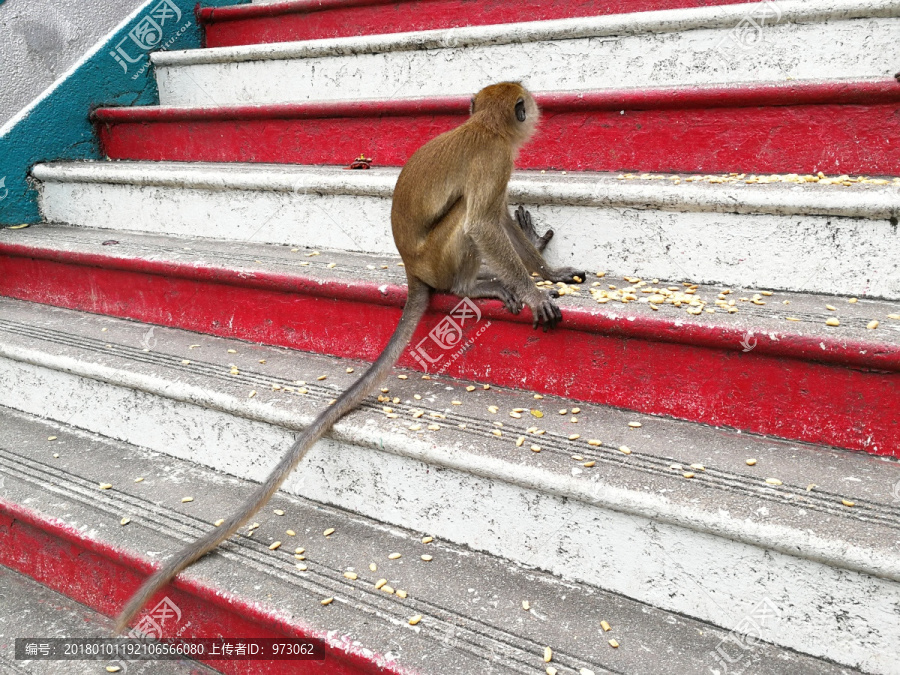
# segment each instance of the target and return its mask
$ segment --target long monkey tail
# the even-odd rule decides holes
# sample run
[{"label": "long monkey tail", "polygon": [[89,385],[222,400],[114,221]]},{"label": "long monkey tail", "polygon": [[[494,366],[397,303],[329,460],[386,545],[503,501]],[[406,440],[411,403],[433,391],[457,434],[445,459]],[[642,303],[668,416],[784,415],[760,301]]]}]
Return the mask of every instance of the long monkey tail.
[{"label": "long monkey tail", "polygon": [[267,502],[305,455],[310,447],[339,419],[358,405],[383,379],[399,359],[402,352],[411,340],[414,332],[427,308],[431,293],[431,288],[416,278],[409,276],[408,298],[398,325],[387,346],[367,372],[339,397],[335,403],[317,417],[300,435],[263,484],[259,486],[242,508],[224,523],[185,548],[150,576],[128,602],[117,619],[115,630],[120,634],[150,598],[185,568],[212,550],[229,537]]}]

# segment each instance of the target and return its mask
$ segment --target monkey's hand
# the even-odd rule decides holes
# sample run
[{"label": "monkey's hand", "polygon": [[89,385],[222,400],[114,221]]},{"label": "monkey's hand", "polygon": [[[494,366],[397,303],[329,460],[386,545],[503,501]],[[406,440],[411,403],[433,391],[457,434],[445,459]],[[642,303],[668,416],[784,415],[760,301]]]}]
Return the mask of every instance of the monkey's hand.
[{"label": "monkey's hand", "polygon": [[587,272],[583,270],[579,270],[572,267],[564,267],[552,269],[546,279],[554,282],[575,283],[583,283],[587,278]]},{"label": "monkey's hand", "polygon": [[541,291],[533,300],[527,303],[532,312],[533,320],[533,328],[536,329],[540,323],[545,331],[549,328],[553,327],[562,320],[561,309],[551,300],[549,295]]}]

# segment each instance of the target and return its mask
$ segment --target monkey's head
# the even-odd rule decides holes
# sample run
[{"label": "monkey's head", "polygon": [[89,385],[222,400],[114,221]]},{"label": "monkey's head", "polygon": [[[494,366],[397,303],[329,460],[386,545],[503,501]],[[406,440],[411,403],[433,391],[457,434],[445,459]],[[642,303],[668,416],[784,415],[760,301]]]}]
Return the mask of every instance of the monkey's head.
[{"label": "monkey's head", "polygon": [[472,98],[470,112],[473,118],[479,118],[487,126],[501,134],[510,137],[515,145],[520,145],[526,142],[533,134],[540,116],[540,112],[531,94],[519,82],[503,82],[485,87]]}]

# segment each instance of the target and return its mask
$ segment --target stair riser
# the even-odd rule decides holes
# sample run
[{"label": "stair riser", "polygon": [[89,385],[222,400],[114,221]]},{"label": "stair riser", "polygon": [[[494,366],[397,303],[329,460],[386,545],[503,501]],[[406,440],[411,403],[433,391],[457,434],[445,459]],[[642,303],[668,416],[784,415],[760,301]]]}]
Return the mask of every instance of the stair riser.
[{"label": "stair riser", "polygon": [[[142,561],[136,561],[133,555],[93,541],[89,534],[5,501],[0,494],[0,564],[32,578],[44,585],[107,616],[114,617],[150,571]],[[169,620],[163,631],[165,637],[201,638],[217,635],[264,639],[324,637],[299,630],[285,621],[239,599],[217,597],[216,589],[181,579],[175,588],[170,585],[158,599],[167,598],[182,611],[182,621]],[[369,650],[368,654],[358,653],[342,654],[340,658],[329,652],[325,661],[289,661],[199,660],[227,675],[314,675],[324,672],[336,675],[358,675],[390,673],[397,675],[412,675],[398,669],[384,668],[385,659]],[[143,672],[139,661],[135,672]]]},{"label": "stair riser", "polygon": [[[531,476],[524,466],[510,473],[460,456],[445,457],[441,468],[427,462],[429,445],[387,435],[373,440],[370,429],[340,425],[341,440],[319,442],[285,487],[289,492],[541,568],[571,579],[600,586],[651,604],[730,627],[737,625],[765,597],[780,610],[780,618],[761,637],[797,650],[878,672],[897,672],[893,654],[900,632],[892,611],[900,597],[900,584],[744,543],[729,527],[741,528],[741,522],[720,522],[719,537],[702,530],[717,524],[697,522],[698,530],[673,523],[663,500],[656,501],[654,520],[624,510],[599,479],[579,498],[555,496],[559,485],[528,486]],[[191,403],[98,380],[2,358],[0,372],[20,387],[0,390],[0,403],[231,473],[259,481],[280,450],[288,446],[293,435],[282,429],[215,410],[209,401]],[[82,401],[92,401],[93,409],[84,411]],[[167,386],[170,395],[186,394]],[[470,468],[462,473],[455,462]]]},{"label": "stair riser", "polygon": [[[877,103],[872,100],[879,92],[900,100],[900,88],[894,80],[881,88],[860,86],[861,100],[843,104],[792,105],[794,91],[785,91],[781,102],[773,95],[758,107],[721,107],[721,90],[701,90],[685,108],[681,101],[693,91],[668,90],[657,97],[658,109],[630,109],[625,92],[615,109],[586,110],[569,96],[561,106],[557,101],[562,97],[541,96],[538,103],[546,108],[537,136],[523,149],[517,160],[518,168],[579,171],[723,172],[829,174],[900,175],[900,144],[891,141],[900,136],[899,101]],[[112,159],[168,161],[259,162],[347,165],[362,152],[378,166],[402,166],[422,144],[464,122],[468,115],[468,100],[451,100],[444,112],[392,115],[390,102],[362,117],[358,110],[336,109],[332,118],[305,118],[304,111],[254,110],[225,120],[214,110],[177,121],[165,121],[168,115],[136,110],[138,122],[99,122],[96,126],[105,154]],[[748,104],[770,91],[747,89],[745,99]]]},{"label": "stair riser", "polygon": [[[814,215],[778,215],[779,206],[767,209],[776,213],[745,214],[689,211],[669,211],[621,206],[537,205],[532,201],[525,202],[539,227],[552,227],[556,233],[546,252],[547,262],[622,275],[738,286],[900,299],[900,231],[887,219]],[[316,194],[315,188],[299,186],[296,194],[256,189],[204,190],[176,187],[44,181],[40,200],[42,212],[47,221],[112,230],[123,229],[153,233],[356,251],[397,256],[390,230],[390,200],[384,189],[372,190],[376,195]],[[823,195],[840,199],[842,187],[823,186]],[[649,203],[663,185],[645,184]],[[513,183],[510,196],[514,204],[524,199]],[[557,201],[550,189],[545,199]],[[538,197],[534,191],[525,200]]]},{"label": "stair riser", "polygon": [[208,47],[243,45],[375,34],[418,31],[461,26],[471,26],[601,15],[743,3],[747,0],[606,0],[602,2],[591,0],[531,0],[515,3],[486,3],[475,0],[417,0],[397,2],[393,0],[365,0],[361,2],[345,2],[318,2],[305,12],[275,11],[270,7],[249,12],[244,7],[203,9],[200,14]]},{"label": "stair riser", "polygon": [[[766,28],[764,48],[747,51],[729,43],[733,27],[644,34],[504,44],[396,51],[355,53],[349,45],[340,53],[299,58],[169,66],[163,56],[155,58],[161,105],[239,105],[289,102],[470,95],[484,85],[503,80],[520,80],[533,91],[582,90],[680,84],[737,83],[797,79],[844,78],[891,77],[900,61],[900,20],[873,18],[817,24],[776,25]],[[879,45],[877,51],[862,45]],[[450,34],[443,41],[456,39]]]},{"label": "stair riser", "polygon": [[[823,359],[825,352],[812,339],[806,350],[788,354],[793,341],[783,336],[766,345],[764,335],[751,353],[740,352],[742,337],[739,330],[730,336],[710,331],[674,330],[633,321],[607,321],[572,312],[564,323],[571,330],[557,329],[536,340],[529,324],[513,321],[500,310],[473,327],[459,343],[472,339],[475,344],[458,359],[445,358],[447,375],[712,424],[885,455],[900,456],[900,418],[895,403],[900,397],[900,373],[864,369],[838,355],[831,365],[802,359]],[[15,298],[324,354],[373,360],[394,331],[403,299],[399,289],[333,284],[314,289],[294,279],[245,281],[234,274],[207,272],[192,267],[144,263],[123,266],[98,259],[56,261],[6,253],[0,260],[0,294]],[[423,340],[444,315],[436,312],[428,317],[412,344]],[[400,362],[406,367],[421,369],[409,349]],[[877,361],[868,360],[868,368],[877,367]]]}]

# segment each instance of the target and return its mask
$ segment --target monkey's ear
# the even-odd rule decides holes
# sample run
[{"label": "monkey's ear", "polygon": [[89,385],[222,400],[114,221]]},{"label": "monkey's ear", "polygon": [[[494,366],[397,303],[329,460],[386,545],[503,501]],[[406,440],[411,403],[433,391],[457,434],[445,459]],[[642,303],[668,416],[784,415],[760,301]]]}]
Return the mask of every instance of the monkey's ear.
[{"label": "monkey's ear", "polygon": [[475,113],[475,102],[476,98],[477,97],[473,96],[470,100],[470,115]]},{"label": "monkey's ear", "polygon": [[524,122],[526,119],[526,111],[525,106],[524,99],[520,98],[516,103],[515,107],[515,111],[516,117],[519,122]]}]

